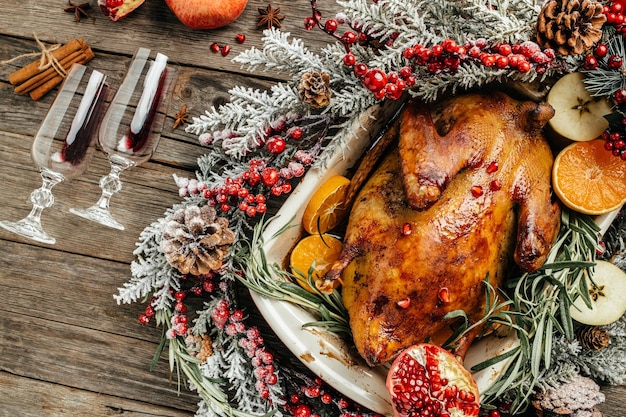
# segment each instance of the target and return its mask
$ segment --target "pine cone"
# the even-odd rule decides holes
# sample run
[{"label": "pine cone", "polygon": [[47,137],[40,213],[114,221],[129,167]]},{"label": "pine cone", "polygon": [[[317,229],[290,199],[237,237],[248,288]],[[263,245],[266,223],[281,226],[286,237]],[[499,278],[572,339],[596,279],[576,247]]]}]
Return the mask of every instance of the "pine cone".
[{"label": "pine cone", "polygon": [[190,334],[186,336],[185,341],[187,349],[190,355],[198,358],[201,362],[205,362],[213,353],[212,343],[212,339],[206,334],[201,337]]},{"label": "pine cone", "polygon": [[194,275],[205,274],[222,266],[222,259],[228,253],[229,247],[234,241],[235,233],[228,228],[228,222],[226,218],[216,216],[216,210],[210,206],[190,206],[175,212],[171,219],[165,224],[162,236],[161,247],[169,263],[183,274],[190,273]]},{"label": "pine cone", "polygon": [[607,18],[602,11],[602,4],[595,0],[548,0],[542,8],[539,14],[536,27],[537,33],[537,43],[544,48],[551,48],[563,55],[577,55],[589,50],[602,38],[602,27]]},{"label": "pine cone", "polygon": [[321,108],[326,106],[329,104],[332,93],[330,89],[330,76],[327,72],[312,71],[304,73],[298,85],[300,99],[304,102],[315,108]]},{"label": "pine cone", "polygon": [[557,387],[549,389],[544,392],[535,394],[532,403],[538,417],[602,417],[601,412],[594,406],[605,401],[605,395],[599,391],[599,387],[594,381],[588,378],[580,376],[576,376]]},{"label": "pine cone", "polygon": [[594,326],[582,326],[577,329],[576,335],[579,342],[581,346],[589,350],[593,350],[597,351],[605,348],[609,345],[610,341],[610,334],[604,329],[600,327]]}]

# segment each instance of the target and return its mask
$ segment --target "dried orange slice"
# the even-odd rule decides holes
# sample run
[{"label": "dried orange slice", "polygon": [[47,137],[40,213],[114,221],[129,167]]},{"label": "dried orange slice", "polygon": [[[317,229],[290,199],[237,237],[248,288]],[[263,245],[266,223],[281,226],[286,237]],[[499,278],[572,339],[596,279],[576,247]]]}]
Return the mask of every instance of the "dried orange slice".
[{"label": "dried orange slice", "polygon": [[342,222],[348,211],[345,202],[350,182],[348,178],[338,175],[330,178],[314,193],[307,205],[303,214],[302,223],[305,230],[311,234],[325,233],[331,230]]},{"label": "dried orange slice", "polygon": [[298,284],[308,291],[314,292],[308,282],[308,272],[311,267],[315,267],[311,274],[314,280],[321,278],[330,268],[333,262],[337,260],[342,248],[342,242],[338,239],[330,235],[321,235],[317,234],[308,236],[298,242],[292,251],[290,257],[290,263],[291,271],[295,276]]},{"label": "dried orange slice", "polygon": [[552,173],[553,187],[556,194],[567,207],[584,214],[595,215],[607,213],[618,209],[626,200],[626,162],[619,157],[615,156],[604,148],[604,140],[599,139],[586,142],[576,142],[563,149],[555,159]]}]

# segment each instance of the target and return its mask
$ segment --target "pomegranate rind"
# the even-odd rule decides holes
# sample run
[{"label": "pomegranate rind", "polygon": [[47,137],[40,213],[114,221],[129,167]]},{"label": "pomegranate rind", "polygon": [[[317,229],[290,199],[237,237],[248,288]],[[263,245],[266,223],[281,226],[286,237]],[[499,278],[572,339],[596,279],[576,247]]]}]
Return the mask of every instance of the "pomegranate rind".
[{"label": "pomegranate rind", "polygon": [[[387,376],[386,385],[396,417],[414,417],[421,416],[424,409],[430,404],[437,412],[431,415],[454,417],[473,417],[479,415],[480,409],[478,387],[471,374],[451,353],[436,345],[428,344],[418,344],[404,350],[393,362]],[[416,375],[422,375],[417,378],[411,379]]]},{"label": "pomegranate rind", "polygon": [[124,0],[122,4],[118,6],[113,7],[107,6],[108,0],[98,0],[98,5],[102,11],[104,15],[109,17],[112,21],[117,21],[125,17],[131,13],[144,3],[145,0]]}]

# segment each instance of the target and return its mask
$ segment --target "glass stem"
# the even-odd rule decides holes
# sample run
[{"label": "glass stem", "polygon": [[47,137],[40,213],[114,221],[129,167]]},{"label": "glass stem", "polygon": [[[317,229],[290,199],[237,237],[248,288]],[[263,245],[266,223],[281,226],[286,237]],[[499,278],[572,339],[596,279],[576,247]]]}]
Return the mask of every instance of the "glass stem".
[{"label": "glass stem", "polygon": [[99,183],[102,193],[95,205],[104,210],[108,211],[111,197],[122,189],[122,183],[120,179],[120,173],[128,167],[117,164],[111,161],[111,172],[106,176],[102,177]]},{"label": "glass stem", "polygon": [[31,211],[26,218],[30,222],[40,224],[41,222],[41,215],[44,209],[51,207],[54,203],[54,197],[51,190],[55,185],[63,181],[64,177],[60,174],[56,173],[45,168],[41,169],[41,175],[43,182],[42,186],[40,188],[33,191],[30,196],[30,201],[33,205]]}]

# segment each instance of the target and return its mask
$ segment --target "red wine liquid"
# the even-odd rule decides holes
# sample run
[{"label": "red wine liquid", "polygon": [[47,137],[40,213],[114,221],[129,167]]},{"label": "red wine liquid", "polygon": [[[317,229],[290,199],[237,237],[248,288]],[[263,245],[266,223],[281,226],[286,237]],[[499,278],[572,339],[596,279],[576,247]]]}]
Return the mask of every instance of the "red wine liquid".
[{"label": "red wine liquid", "polygon": [[[161,101],[167,75],[167,69],[164,69],[160,76],[157,90],[151,104],[143,124],[138,132],[134,132],[129,128],[126,137],[127,142],[126,143],[128,149],[132,149],[133,153],[139,153],[144,148],[148,141],[154,119],[157,113],[158,108]],[[138,108],[137,111],[141,111]]]},{"label": "red wine liquid", "polygon": [[[93,99],[87,112],[82,115],[76,115],[73,123],[80,123],[79,128],[73,132],[70,130],[66,136],[66,139],[61,150],[61,156],[63,161],[74,165],[80,164],[83,160],[90,146],[94,139],[102,110],[104,101],[103,97],[107,94],[107,86],[104,85],[100,94]],[[76,119],[81,116],[83,120]]]}]

